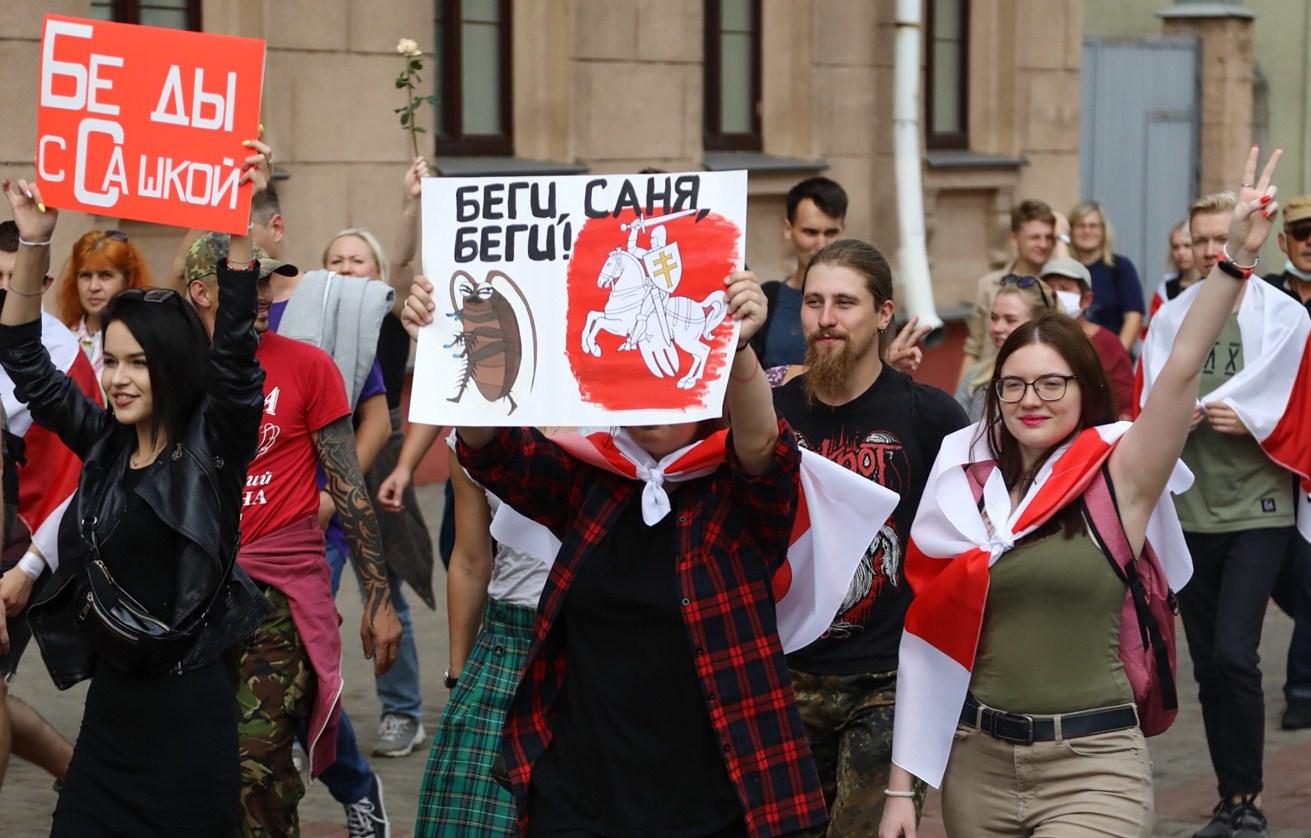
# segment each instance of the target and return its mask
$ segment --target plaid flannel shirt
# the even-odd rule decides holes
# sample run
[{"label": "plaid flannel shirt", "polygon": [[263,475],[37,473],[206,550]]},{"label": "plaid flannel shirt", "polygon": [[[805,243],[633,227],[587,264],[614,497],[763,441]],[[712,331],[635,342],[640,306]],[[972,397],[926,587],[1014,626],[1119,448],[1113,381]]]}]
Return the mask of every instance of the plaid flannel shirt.
[{"label": "plaid flannel shirt", "polygon": [[[772,574],[785,559],[798,500],[800,452],[790,427],[783,420],[771,467],[762,476],[749,476],[738,467],[729,437],[727,464],[712,474],[683,484],[670,494],[679,551],[677,570],[684,620],[705,704],[753,838],[783,835],[827,822],[825,802],[777,634]],[[456,454],[471,476],[522,514],[550,528],[562,542],[539,604],[533,639],[523,675],[505,724],[502,749],[518,811],[520,832],[527,834],[529,789],[533,766],[550,745],[552,724],[567,673],[563,635],[554,626],[579,567],[615,525],[626,504],[640,502],[641,484],[579,462],[535,431],[502,428],[491,443],[478,450],[459,443]]]}]

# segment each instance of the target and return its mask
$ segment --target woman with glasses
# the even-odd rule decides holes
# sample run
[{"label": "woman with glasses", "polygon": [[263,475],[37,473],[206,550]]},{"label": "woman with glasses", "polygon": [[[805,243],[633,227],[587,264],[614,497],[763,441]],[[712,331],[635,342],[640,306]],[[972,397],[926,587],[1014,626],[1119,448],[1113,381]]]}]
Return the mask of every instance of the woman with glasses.
[{"label": "woman with glasses", "polygon": [[[1055,309],[1056,296],[1043,281],[1034,277],[1010,274],[1002,278],[989,315],[988,335],[994,346],[1000,348],[1012,332],[1021,325]],[[968,369],[954,396],[972,422],[977,422],[983,415],[988,386],[993,378],[995,359],[995,354],[978,362]]]},{"label": "woman with glasses", "polygon": [[[1016,328],[999,351],[982,422],[945,439],[911,533],[919,554],[908,559],[907,575],[916,594],[902,642],[892,771],[880,837],[915,836],[912,775],[940,787],[947,834],[979,836],[1125,836],[1150,834],[1153,806],[1151,766],[1130,681],[1119,653],[1127,583],[1100,544],[1126,541],[1136,569],[1150,561],[1178,590],[1192,571],[1167,488],[1190,433],[1203,365],[1237,302],[1278,210],[1270,180],[1281,152],[1276,151],[1257,180],[1258,149],[1252,148],[1228,235],[1227,257],[1210,272],[1190,308],[1137,421],[1116,424],[1109,389],[1096,355],[1078,323],[1062,315],[1047,315]],[[1119,532],[1106,528],[1107,514],[1118,516]],[[950,625],[927,622],[950,612]],[[1145,551],[1150,520],[1154,552]],[[1103,499],[1091,513],[1094,486]]]},{"label": "woman with glasses", "polygon": [[[262,594],[234,563],[246,468],[255,451],[263,408],[263,373],[255,357],[256,286],[260,270],[247,237],[233,237],[227,262],[219,264],[220,304],[212,345],[196,312],[173,290],[128,289],[110,298],[100,312],[107,410],[96,405],[54,367],[40,340],[40,296],[58,211],[44,207],[38,186],[21,180],[2,184],[21,234],[16,267],[0,316],[0,361],[37,423],[56,433],[85,464],[60,530],[60,566],[27,610],[51,677],[60,689],[90,678],[80,733],[53,818],[54,836],[232,836],[239,825],[237,715],[225,653],[259,625],[269,608]],[[245,159],[242,181],[260,190],[269,178],[268,147],[252,141],[257,153]]]},{"label": "woman with glasses", "polygon": [[55,305],[55,315],[77,334],[80,344],[99,377],[103,371],[103,315],[110,299],[121,290],[151,286],[150,274],[141,253],[125,234],[117,230],[95,230],[82,235],[73,246],[72,254],[62,275]]},{"label": "woman with glasses", "polygon": [[1093,279],[1094,308],[1088,315],[1089,320],[1117,334],[1127,351],[1131,351],[1140,336],[1145,307],[1142,285],[1136,268],[1126,256],[1113,252],[1113,230],[1104,210],[1096,201],[1083,201],[1069,212],[1070,234],[1070,255],[1088,267]]}]

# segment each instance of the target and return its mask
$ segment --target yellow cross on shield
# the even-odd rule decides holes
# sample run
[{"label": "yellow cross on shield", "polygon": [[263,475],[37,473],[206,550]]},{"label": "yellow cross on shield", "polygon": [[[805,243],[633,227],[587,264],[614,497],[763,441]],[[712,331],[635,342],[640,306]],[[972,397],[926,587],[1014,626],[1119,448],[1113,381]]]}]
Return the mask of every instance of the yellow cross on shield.
[{"label": "yellow cross on shield", "polygon": [[674,242],[652,250],[646,253],[642,258],[648,273],[654,283],[655,287],[670,295],[678,286],[681,279],[683,266],[678,244]]}]

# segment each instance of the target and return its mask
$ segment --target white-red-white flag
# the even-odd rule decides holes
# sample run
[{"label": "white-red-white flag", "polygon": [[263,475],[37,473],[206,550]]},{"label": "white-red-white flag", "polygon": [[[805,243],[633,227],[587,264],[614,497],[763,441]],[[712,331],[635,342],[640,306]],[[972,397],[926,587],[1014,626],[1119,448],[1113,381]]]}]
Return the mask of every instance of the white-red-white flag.
[{"label": "white-red-white flag", "polygon": [[[1205,397],[1204,402],[1222,402],[1231,407],[1271,460],[1301,478],[1298,520],[1303,535],[1311,541],[1311,507],[1306,494],[1311,491],[1311,321],[1304,306],[1267,282],[1256,279],[1248,281],[1237,315],[1243,350],[1243,369]],[[1160,308],[1150,328],[1139,364],[1138,403],[1140,410],[1170,351],[1179,327],[1203,283],[1197,283]]]},{"label": "white-red-white flag", "polygon": [[[9,432],[23,439],[25,464],[19,467],[19,514],[32,534],[32,542],[41,552],[52,569],[58,566],[57,530],[64,511],[76,490],[82,466],[81,461],[49,430],[34,423],[26,404],[17,400],[12,379],[0,368],[0,393]],[[93,369],[80,347],[75,335],[58,319],[42,311],[41,338],[55,367],[69,377],[90,398],[103,406],[103,396]]]},{"label": "white-red-white flag", "polygon": [[[801,494],[786,561],[773,576],[778,633],[785,654],[801,649],[820,637],[830,627],[862,558],[900,499],[896,493],[803,448],[800,470]],[[671,504],[662,484],[694,479],[711,473],[726,461],[726,431],[721,431],[674,452],[657,461],[621,431],[615,435],[607,432],[555,434],[549,438],[576,458],[594,466],[645,484],[641,500],[644,520],[652,525],[669,513]],[[492,536],[507,546],[552,562],[561,543],[547,529],[502,504],[492,523]]]},{"label": "white-red-white flag", "polygon": [[[993,469],[984,484],[981,513],[964,466],[993,459],[985,441],[977,439],[979,424],[948,434],[929,475],[911,532],[906,561],[906,577],[916,595],[909,609],[900,646],[894,722],[893,762],[936,788],[940,785],[970,681],[988,593],[990,568],[1021,538],[1031,533],[1083,493],[1131,423],[1121,422],[1085,430],[1046,461],[1025,497],[1014,508],[999,469]],[[1149,521],[1147,535],[1173,591],[1181,588],[1191,575],[1191,561],[1170,495],[1184,491],[1192,484],[1192,474],[1179,462]]]}]

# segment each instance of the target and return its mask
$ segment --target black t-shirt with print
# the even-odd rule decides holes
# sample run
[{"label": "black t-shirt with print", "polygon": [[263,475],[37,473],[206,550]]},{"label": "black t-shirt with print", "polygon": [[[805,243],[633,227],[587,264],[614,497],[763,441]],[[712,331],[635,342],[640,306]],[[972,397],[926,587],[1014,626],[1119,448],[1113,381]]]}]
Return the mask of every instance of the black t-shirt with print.
[{"label": "black t-shirt with print", "polygon": [[898,493],[901,498],[893,514],[875,538],[860,565],[841,608],[827,632],[812,644],[788,656],[789,668],[814,674],[854,674],[895,670],[905,614],[912,597],[902,569],[909,532],[931,467],[945,436],[969,423],[964,412],[952,397],[941,389],[917,383],[908,375],[885,365],[879,376],[863,395],[840,407],[808,403],[802,375],[775,390],[775,409],[794,429],[802,446]]}]

